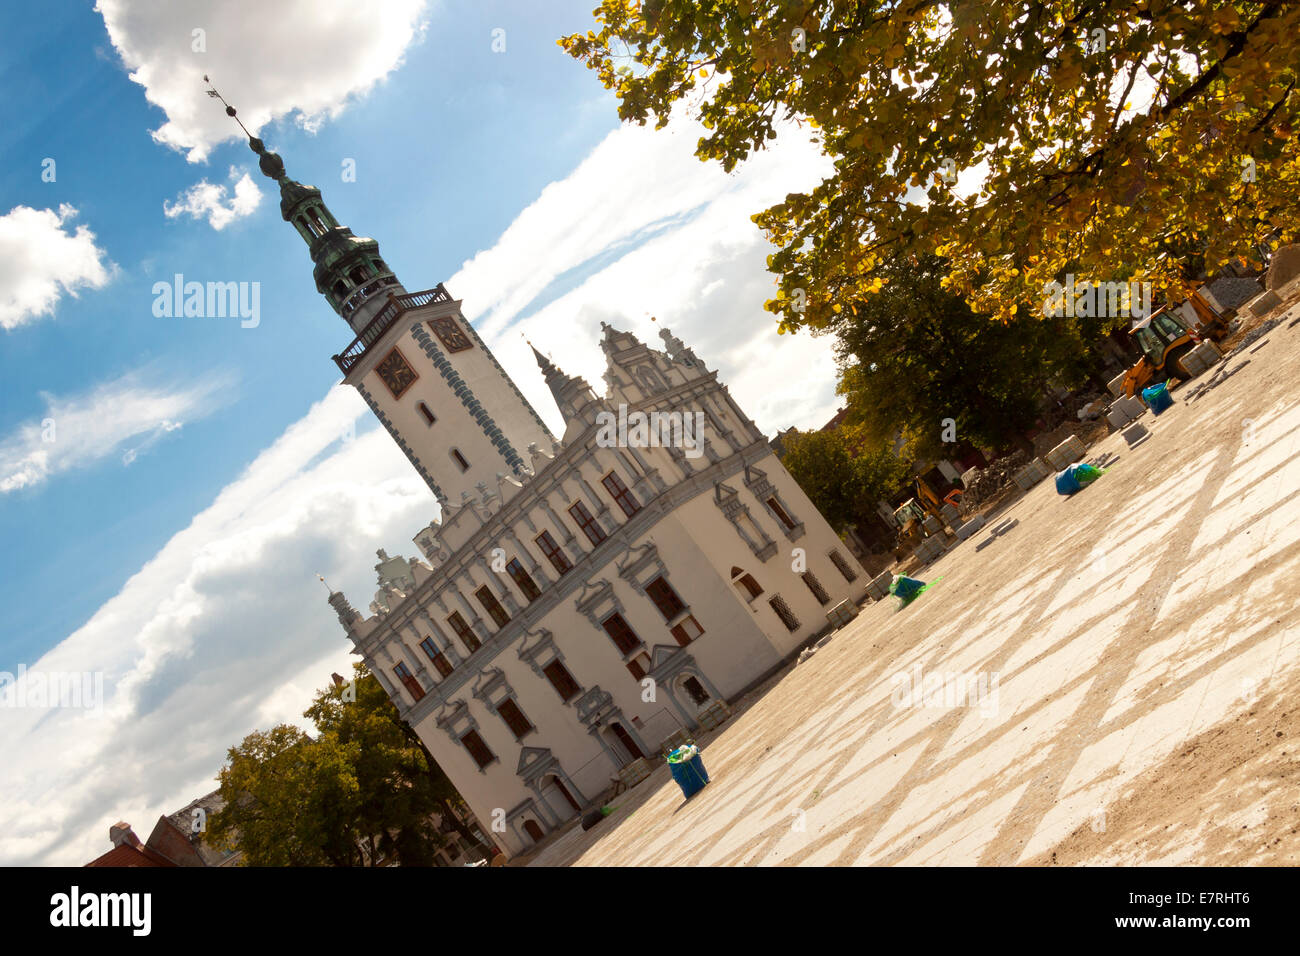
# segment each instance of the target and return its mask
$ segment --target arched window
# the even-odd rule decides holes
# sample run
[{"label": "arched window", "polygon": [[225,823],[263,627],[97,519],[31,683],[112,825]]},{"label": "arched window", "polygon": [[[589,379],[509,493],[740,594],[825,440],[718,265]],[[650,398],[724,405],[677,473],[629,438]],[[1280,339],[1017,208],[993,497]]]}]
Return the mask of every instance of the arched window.
[{"label": "arched window", "polygon": [[763,589],[752,576],[740,568],[732,566],[731,572],[732,584],[738,588],[748,601],[752,601],[763,593]]},{"label": "arched window", "polygon": [[309,208],[305,213],[309,226],[314,236],[319,236],[324,234],[326,230],[324,223],[317,209],[313,208]]}]

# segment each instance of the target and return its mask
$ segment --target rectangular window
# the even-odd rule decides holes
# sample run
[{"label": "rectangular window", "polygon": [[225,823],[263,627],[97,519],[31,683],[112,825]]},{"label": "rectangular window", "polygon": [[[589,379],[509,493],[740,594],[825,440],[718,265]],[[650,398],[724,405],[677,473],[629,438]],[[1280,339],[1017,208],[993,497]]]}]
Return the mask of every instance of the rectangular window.
[{"label": "rectangular window", "polygon": [[418,403],[418,409],[428,425],[433,425],[436,421],[436,417],[427,406],[427,404],[422,401]]},{"label": "rectangular window", "polygon": [[825,605],[830,602],[830,597],[812,572],[806,572],[802,574],[803,580],[820,604]]},{"label": "rectangular window", "polygon": [[790,632],[798,631],[799,626],[799,622],[783,599],[779,595],[775,595],[769,599],[769,604]]},{"label": "rectangular window", "polygon": [[626,663],[627,668],[635,679],[640,680],[646,676],[646,672],[642,664],[642,658],[640,656]]},{"label": "rectangular window", "polygon": [[491,751],[476,730],[471,730],[459,739],[481,770],[493,762],[495,758]]},{"label": "rectangular window", "polygon": [[534,581],[517,558],[510,560],[506,566],[507,571],[525,598],[530,603],[540,596],[541,592]]},{"label": "rectangular window", "polygon": [[539,547],[555,569],[561,576],[571,569],[572,565],[548,531],[543,531],[535,540]]},{"label": "rectangular window", "polygon": [[472,653],[480,647],[481,643],[463,617],[459,612],[453,612],[448,618],[448,622],[458,638],[465,647],[468,653]]},{"label": "rectangular window", "polygon": [[671,629],[671,633],[679,645],[685,646],[703,634],[703,629],[692,615],[689,615]]},{"label": "rectangular window", "polygon": [[670,622],[676,618],[686,607],[664,577],[660,576],[649,583],[646,587],[646,592],[666,620]]},{"label": "rectangular window", "polygon": [[411,672],[408,666],[404,663],[399,662],[394,668],[394,672],[402,683],[411,694],[417,702],[425,696],[425,691],[418,681]]},{"label": "rectangular window", "polygon": [[842,555],[838,550],[832,550],[829,555],[831,561],[847,582],[851,583],[856,580],[857,575]]},{"label": "rectangular window", "polygon": [[586,507],[582,502],[577,502],[568,509],[571,516],[590,541],[593,546],[599,545],[606,536]]},{"label": "rectangular window", "polygon": [[450,676],[453,670],[451,663],[444,653],[437,648],[431,637],[427,637],[419,644],[440,674],[444,677]]},{"label": "rectangular window", "polygon": [[543,672],[564,701],[570,700],[580,692],[580,688],[576,681],[561,662],[557,660],[543,668]]},{"label": "rectangular window", "polygon": [[475,593],[478,600],[498,627],[503,627],[510,622],[509,616],[496,597],[487,586],[482,586]]},{"label": "rectangular window", "polygon": [[621,653],[625,655],[632,652],[641,646],[640,640],[621,615],[616,613],[602,622],[603,627]]},{"label": "rectangular window", "polygon": [[463,473],[471,468],[469,463],[462,453],[457,449],[451,449],[451,456]]},{"label": "rectangular window", "polygon": [[616,473],[612,471],[601,480],[603,485],[628,518],[630,518],[640,510],[640,506]]},{"label": "rectangular window", "polygon": [[507,698],[498,706],[497,711],[517,739],[522,737],[534,728],[517,705],[512,699]]},{"label": "rectangular window", "polygon": [[785,511],[775,497],[769,497],[767,500],[767,505],[778,518],[783,523],[787,529],[795,529],[796,523]]}]

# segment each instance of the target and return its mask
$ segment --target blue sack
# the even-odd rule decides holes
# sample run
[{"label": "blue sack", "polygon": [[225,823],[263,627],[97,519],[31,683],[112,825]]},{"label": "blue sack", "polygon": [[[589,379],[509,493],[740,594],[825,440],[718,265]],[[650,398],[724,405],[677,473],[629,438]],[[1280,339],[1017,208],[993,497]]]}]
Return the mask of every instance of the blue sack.
[{"label": "blue sack", "polygon": [[1105,473],[1107,469],[1101,469],[1086,463],[1078,463],[1070,465],[1056,476],[1056,488],[1059,494],[1066,496],[1073,495]]},{"label": "blue sack", "polygon": [[1081,490],[1082,486],[1075,476],[1073,466],[1064,470],[1057,475],[1055,482],[1057,492],[1064,496],[1069,496],[1074,494]]},{"label": "blue sack", "polygon": [[1142,398],[1147,403],[1154,415],[1158,415],[1172,406],[1173,400],[1168,391],[1167,383],[1159,383],[1142,390]]},{"label": "blue sack", "polygon": [[899,598],[905,605],[920,594],[926,587],[926,583],[920,580],[904,576],[898,574],[891,583],[889,593]]}]

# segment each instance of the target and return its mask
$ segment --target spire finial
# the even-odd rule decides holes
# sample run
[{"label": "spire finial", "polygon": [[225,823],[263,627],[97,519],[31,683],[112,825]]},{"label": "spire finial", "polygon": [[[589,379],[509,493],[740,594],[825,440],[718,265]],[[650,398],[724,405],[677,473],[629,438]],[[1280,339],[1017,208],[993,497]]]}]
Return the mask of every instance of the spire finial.
[{"label": "spire finial", "polygon": [[236,109],[227,102],[215,88],[208,75],[204,74],[203,78],[204,82],[209,84],[209,88],[205,91],[209,97],[217,98],[224,104],[227,115],[234,118],[246,135],[249,137],[250,141],[254,139],[253,135],[249,132],[237,115]]},{"label": "spire finial", "polygon": [[264,175],[278,182],[287,177],[282,159],[276,153],[266,150],[263,141],[252,134],[238,117],[236,109],[227,102],[212,84],[208,76],[204,75],[204,81],[210,85],[206,91],[208,97],[217,98],[222,102],[228,116],[234,118],[248,138],[250,149],[260,157],[259,166]]}]

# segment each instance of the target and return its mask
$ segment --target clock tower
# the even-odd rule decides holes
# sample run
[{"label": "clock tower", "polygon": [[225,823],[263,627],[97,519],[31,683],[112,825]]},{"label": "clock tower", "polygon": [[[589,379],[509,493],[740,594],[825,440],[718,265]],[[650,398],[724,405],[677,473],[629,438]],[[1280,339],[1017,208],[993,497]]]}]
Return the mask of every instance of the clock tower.
[{"label": "clock tower", "polygon": [[260,171],[280,185],[281,213],[307,243],[317,289],[347,324],[353,339],[333,358],[346,383],[356,388],[442,504],[458,504],[465,495],[477,497],[484,488],[495,487],[499,475],[522,477],[529,467],[531,443],[549,453],[556,439],[461,312],[460,305],[441,284],[424,291],[408,292],[380,255],[376,240],[356,236],[333,216],[317,188],[288,178],[282,159],[250,133],[249,146],[258,155]]}]

